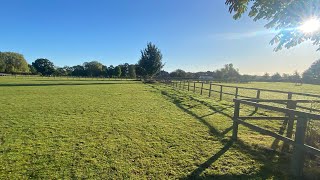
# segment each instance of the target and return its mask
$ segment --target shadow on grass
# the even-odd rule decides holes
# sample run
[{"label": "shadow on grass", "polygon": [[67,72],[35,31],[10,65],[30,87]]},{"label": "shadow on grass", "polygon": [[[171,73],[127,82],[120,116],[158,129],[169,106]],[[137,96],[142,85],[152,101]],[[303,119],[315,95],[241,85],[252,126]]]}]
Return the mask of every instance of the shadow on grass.
[{"label": "shadow on grass", "polygon": [[67,79],[68,78],[58,79],[60,78],[52,79],[43,78],[43,79],[30,80],[33,81],[47,82],[60,81],[69,81],[78,82],[76,81],[82,82],[99,81],[117,82],[123,82],[130,81],[128,82],[132,81],[132,82],[136,81],[140,81],[141,80],[136,80],[130,79],[126,80],[126,79],[121,80],[115,79],[103,79],[89,78],[85,79],[73,78],[75,79],[71,78]]},{"label": "shadow on grass", "polygon": [[[182,93],[174,89],[175,93],[171,93],[165,90],[160,89],[154,86],[151,86],[158,90],[179,108],[188,114],[192,116],[205,125],[209,130],[212,135],[217,136],[219,140],[224,146],[221,150],[217,152],[203,163],[201,164],[186,177],[181,177],[181,179],[258,179],[266,179],[276,177],[281,178],[287,178],[289,173],[287,170],[286,166],[288,166],[288,160],[286,156],[278,156],[281,158],[276,158],[280,153],[273,150],[262,147],[255,145],[251,145],[246,143],[239,139],[235,142],[225,135],[232,130],[232,126],[228,128],[221,132],[203,118],[210,115],[201,116],[194,112],[190,108],[184,107],[184,99],[198,103],[213,111],[214,112],[210,114],[220,114],[230,118],[230,122],[232,120],[232,116],[226,112],[222,112],[234,106],[226,106],[228,107],[221,106],[221,108],[213,106],[206,102],[195,98],[191,96]],[[251,172],[245,172],[242,174],[232,174],[218,175],[212,174],[208,175],[203,173],[207,169],[222,156],[231,148],[244,154],[245,154],[257,162],[262,165],[258,171],[254,170]],[[200,106],[199,104],[196,106]]]},{"label": "shadow on grass", "polygon": [[4,83],[6,84],[0,84],[0,87],[11,87],[28,86],[36,86],[34,87],[41,86],[71,86],[88,85],[109,85],[126,84],[133,84],[135,83],[130,83],[127,82],[123,83],[49,83],[33,84],[10,84]]}]

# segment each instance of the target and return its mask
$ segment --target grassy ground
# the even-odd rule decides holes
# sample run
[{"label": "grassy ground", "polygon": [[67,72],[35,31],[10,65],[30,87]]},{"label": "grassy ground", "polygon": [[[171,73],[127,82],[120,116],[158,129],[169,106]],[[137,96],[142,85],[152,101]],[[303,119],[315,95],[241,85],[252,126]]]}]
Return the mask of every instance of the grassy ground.
[{"label": "grassy ground", "polygon": [[[217,102],[204,97],[158,85],[146,85],[135,81],[44,79],[36,78],[22,79],[6,78],[0,77],[0,179],[78,179],[82,178],[99,179],[181,179],[206,178],[229,179],[281,179],[290,178],[287,174],[289,163],[288,157],[263,148],[269,147],[276,142],[272,138],[250,131],[246,128],[240,127],[239,134],[240,142],[234,143],[230,142],[233,109],[232,104],[226,101]],[[279,131],[282,123],[276,122],[252,122],[275,132]],[[251,109],[244,109],[241,113],[248,114],[252,113]]]}]

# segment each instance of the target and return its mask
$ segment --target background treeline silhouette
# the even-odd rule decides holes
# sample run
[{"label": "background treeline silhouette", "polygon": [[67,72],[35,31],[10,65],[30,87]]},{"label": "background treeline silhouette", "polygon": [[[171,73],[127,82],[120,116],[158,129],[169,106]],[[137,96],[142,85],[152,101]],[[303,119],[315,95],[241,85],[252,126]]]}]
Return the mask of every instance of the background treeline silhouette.
[{"label": "background treeline silhouette", "polygon": [[[108,66],[96,61],[85,62],[79,65],[59,67],[54,65],[54,63],[47,59],[41,58],[36,60],[30,64],[27,63],[22,54],[11,52],[0,52],[0,73],[17,74],[27,74],[47,76],[66,76],[89,77],[114,77],[131,78],[142,77],[144,74],[143,69],[137,64],[122,63],[116,66],[110,65]],[[300,75],[296,70],[292,74],[282,73],[283,74],[278,73],[272,74],[266,73],[263,75],[252,75],[240,74],[238,69],[233,66],[233,64],[227,64],[222,68],[214,71],[198,72],[187,72],[181,69],[178,69],[172,72],[161,71],[155,75],[156,78],[161,79],[188,79],[197,80],[203,78],[203,77],[210,78],[215,81],[228,82],[249,82],[253,81],[270,82],[288,82],[301,83],[320,84],[320,60],[317,60],[305,71]]]}]

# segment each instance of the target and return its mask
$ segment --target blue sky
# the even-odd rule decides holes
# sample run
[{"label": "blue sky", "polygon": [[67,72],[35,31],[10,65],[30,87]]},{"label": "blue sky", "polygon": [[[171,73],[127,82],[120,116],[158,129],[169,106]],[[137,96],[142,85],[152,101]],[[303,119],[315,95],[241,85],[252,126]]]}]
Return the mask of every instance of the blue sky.
[{"label": "blue sky", "polygon": [[295,70],[302,72],[313,62],[319,58],[320,52],[316,52],[316,48],[307,42],[291,49],[278,52],[273,52],[274,47],[268,44],[273,35],[270,30],[263,28],[264,22],[254,22],[245,16],[239,20],[233,20],[223,0],[174,0],[56,0],[0,0],[1,4],[0,17],[1,24],[0,31],[0,51],[12,51],[22,53],[30,64],[37,58],[47,58],[59,66],[81,64],[86,61],[97,60],[107,65],[116,65],[127,62],[136,63],[140,56],[140,50],[144,48],[148,42],[154,42],[163,52],[163,60],[166,64],[164,70],[170,71],[180,68],[190,72],[199,71],[214,70],[221,67],[227,63],[233,63],[242,73],[255,74],[262,74],[266,72],[286,72],[291,73]]}]

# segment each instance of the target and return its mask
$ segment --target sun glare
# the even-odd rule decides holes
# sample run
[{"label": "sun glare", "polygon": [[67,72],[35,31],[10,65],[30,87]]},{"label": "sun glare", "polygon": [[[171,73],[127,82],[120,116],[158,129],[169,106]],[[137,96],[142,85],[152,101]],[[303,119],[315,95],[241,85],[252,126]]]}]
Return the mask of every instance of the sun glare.
[{"label": "sun glare", "polygon": [[320,20],[317,18],[310,18],[310,19],[304,22],[299,28],[303,33],[310,34],[316,32],[320,30]]}]

